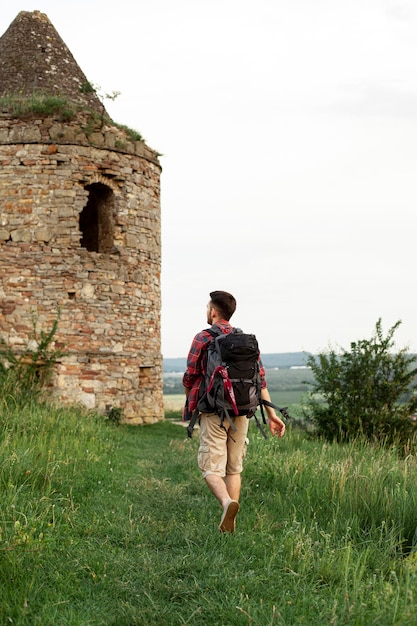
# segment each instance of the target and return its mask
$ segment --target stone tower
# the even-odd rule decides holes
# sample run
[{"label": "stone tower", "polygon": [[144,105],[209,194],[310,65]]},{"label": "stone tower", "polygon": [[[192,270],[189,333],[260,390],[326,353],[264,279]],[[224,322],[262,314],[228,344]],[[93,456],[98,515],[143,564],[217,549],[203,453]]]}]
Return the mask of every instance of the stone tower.
[{"label": "stone tower", "polygon": [[115,408],[122,412],[124,421],[136,424],[151,423],[163,418],[162,363],[160,340],[160,277],[161,255],[160,201],[160,166],[157,153],[145,145],[139,134],[113,123],[98,97],[46,15],[36,11],[19,13],[0,40],[0,334],[17,353],[26,346],[31,336],[34,314],[41,329],[48,332],[60,311],[56,341],[65,345],[66,354],[57,365],[51,388],[51,394],[64,403],[78,403],[105,412]]}]

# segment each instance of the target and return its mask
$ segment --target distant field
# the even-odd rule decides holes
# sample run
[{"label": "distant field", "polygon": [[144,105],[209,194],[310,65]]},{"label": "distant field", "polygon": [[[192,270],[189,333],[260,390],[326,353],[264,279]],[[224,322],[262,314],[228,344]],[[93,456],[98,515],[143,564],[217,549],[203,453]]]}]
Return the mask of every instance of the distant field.
[{"label": "distant field", "polygon": [[[270,392],[272,402],[281,407],[297,404],[300,404],[303,395],[303,391],[297,391],[290,390],[286,391],[275,391]],[[173,411],[181,410],[184,405],[185,398],[184,394],[168,394],[164,396],[164,410]]]},{"label": "distant field", "polygon": [[[266,376],[268,387],[270,393],[279,392],[298,392],[300,393],[309,389],[309,383],[311,384],[314,379],[311,369],[286,369],[266,369]],[[182,374],[178,372],[176,373],[163,373],[164,395],[177,395],[183,393],[182,380]],[[284,399],[284,401],[289,402],[289,400]]]},{"label": "distant field", "polygon": [[173,394],[171,395],[164,395],[163,400],[164,398],[164,410],[174,411],[181,410],[184,405],[185,398],[185,394]]},{"label": "distant field", "polygon": [[303,396],[306,392],[291,390],[286,391],[271,391],[270,394],[272,402],[277,405],[281,407],[296,404],[300,404]]}]

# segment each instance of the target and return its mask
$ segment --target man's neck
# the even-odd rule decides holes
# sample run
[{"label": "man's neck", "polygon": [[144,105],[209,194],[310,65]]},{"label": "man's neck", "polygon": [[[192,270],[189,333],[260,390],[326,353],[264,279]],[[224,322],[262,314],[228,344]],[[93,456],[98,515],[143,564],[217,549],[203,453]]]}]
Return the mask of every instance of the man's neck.
[{"label": "man's neck", "polygon": [[217,316],[213,316],[212,319],[212,324],[229,324],[229,322],[227,320],[223,319],[222,318]]}]

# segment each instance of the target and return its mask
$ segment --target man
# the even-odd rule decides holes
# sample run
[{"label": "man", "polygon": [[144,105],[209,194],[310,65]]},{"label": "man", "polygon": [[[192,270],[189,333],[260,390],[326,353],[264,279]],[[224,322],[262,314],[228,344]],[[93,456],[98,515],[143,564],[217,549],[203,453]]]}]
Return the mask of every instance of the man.
[{"label": "man", "polygon": [[[239,510],[242,464],[245,453],[249,420],[246,415],[232,417],[236,430],[231,432],[230,424],[226,420],[220,428],[219,416],[214,413],[201,412],[199,417],[200,429],[200,444],[198,454],[198,464],[206,483],[223,508],[219,529],[222,532],[234,532],[236,516]],[[213,337],[207,330],[203,330],[194,337],[187,359],[187,367],[183,380],[186,396],[184,415],[186,419],[191,416],[197,407],[200,386],[203,381],[207,360],[207,348]],[[236,301],[232,294],[222,291],[215,291],[210,294],[210,300],[207,306],[207,323],[218,327],[222,333],[230,333],[233,329],[229,321],[236,309]],[[285,431],[285,424],[276,414],[274,408],[264,405],[272,435],[282,437]],[[260,368],[261,380],[261,399],[271,402],[270,396],[266,386],[265,371],[262,364]]]}]

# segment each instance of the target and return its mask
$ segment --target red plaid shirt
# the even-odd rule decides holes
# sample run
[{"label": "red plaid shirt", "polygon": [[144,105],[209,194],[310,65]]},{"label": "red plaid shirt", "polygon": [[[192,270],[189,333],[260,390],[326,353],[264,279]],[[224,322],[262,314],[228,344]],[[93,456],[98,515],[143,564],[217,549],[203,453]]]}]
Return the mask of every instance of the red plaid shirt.
[{"label": "red plaid shirt", "polygon": [[[190,390],[186,399],[183,416],[183,420],[190,420],[197,407],[200,385],[203,379],[206,369],[207,359],[207,349],[209,344],[214,338],[207,330],[203,330],[194,337],[187,359],[187,368],[182,381],[185,388]],[[222,320],[216,324],[220,329],[223,334],[228,334],[234,329],[227,320]],[[260,361],[260,372],[262,388],[266,387],[265,371]]]}]

